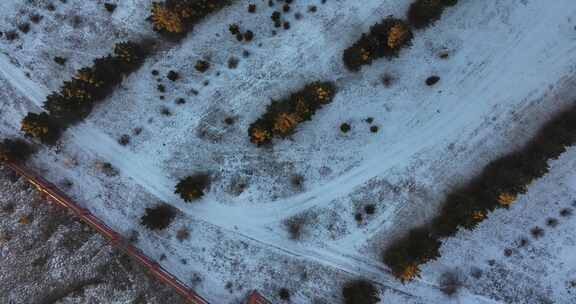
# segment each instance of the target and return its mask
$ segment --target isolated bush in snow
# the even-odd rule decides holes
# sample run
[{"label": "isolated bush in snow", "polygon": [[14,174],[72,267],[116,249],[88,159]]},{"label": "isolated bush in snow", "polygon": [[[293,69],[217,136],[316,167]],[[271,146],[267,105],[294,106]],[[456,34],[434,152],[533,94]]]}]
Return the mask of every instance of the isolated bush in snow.
[{"label": "isolated bush in snow", "polygon": [[381,22],[371,27],[369,33],[362,34],[361,38],[349,48],[344,51],[343,58],[344,63],[347,68],[352,71],[358,71],[364,65],[370,64],[376,59],[384,57],[388,58],[397,57],[401,49],[410,45],[413,38],[413,35],[408,25],[402,20],[389,16]]},{"label": "isolated bush in snow", "polygon": [[175,193],[180,195],[180,196],[184,201],[189,202],[196,200],[200,198],[204,195],[204,189],[208,186],[209,182],[209,176],[202,174],[197,174],[199,175],[189,176],[181,180],[176,186]]},{"label": "isolated bush in snow", "polygon": [[455,5],[457,2],[457,0],[417,0],[412,3],[407,14],[408,22],[417,29],[421,29],[432,25],[435,21],[439,20],[443,12],[446,7]]},{"label": "isolated bush in snow", "polygon": [[380,302],[379,293],[377,289],[370,281],[364,280],[355,280],[349,282],[345,284],[342,291],[342,295],[344,299],[344,304],[375,304]]},{"label": "isolated bush in snow", "polygon": [[25,161],[33,152],[33,148],[29,144],[23,140],[19,139],[4,139],[0,144],[0,162],[6,161],[21,162]]},{"label": "isolated bush in snow", "polygon": [[39,140],[43,143],[48,144],[54,144],[57,140],[60,134],[60,129],[53,120],[47,113],[43,112],[39,114],[33,113],[29,113],[22,121],[21,125],[21,129],[26,135]]},{"label": "isolated bush in snow", "polygon": [[272,101],[264,115],[256,121],[250,125],[248,132],[250,137],[251,142],[260,146],[271,142],[273,136],[286,137],[294,132],[298,124],[304,121],[310,120],[317,110],[321,108],[322,106],[331,102],[335,94],[335,86],[329,82],[315,82],[305,86],[302,90],[292,94],[286,99],[278,101]]},{"label": "isolated bush in snow", "polygon": [[152,230],[159,230],[167,228],[170,224],[177,213],[177,209],[167,204],[162,204],[152,208],[146,208],[145,213],[141,218],[141,224]]}]

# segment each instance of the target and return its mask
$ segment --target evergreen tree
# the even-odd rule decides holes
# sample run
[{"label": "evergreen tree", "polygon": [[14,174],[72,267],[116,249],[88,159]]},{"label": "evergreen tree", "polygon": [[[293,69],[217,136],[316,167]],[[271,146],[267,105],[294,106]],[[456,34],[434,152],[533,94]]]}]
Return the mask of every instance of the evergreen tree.
[{"label": "evergreen tree", "polygon": [[199,199],[204,195],[204,190],[208,185],[209,177],[205,175],[196,175],[194,176],[189,176],[181,180],[176,186],[175,193],[180,195],[180,196],[184,201],[189,202]]},{"label": "evergreen tree", "polygon": [[26,135],[37,139],[46,144],[54,144],[57,140],[60,134],[61,130],[53,120],[47,113],[43,112],[39,114],[33,113],[29,113],[22,121],[21,125],[21,129]]}]

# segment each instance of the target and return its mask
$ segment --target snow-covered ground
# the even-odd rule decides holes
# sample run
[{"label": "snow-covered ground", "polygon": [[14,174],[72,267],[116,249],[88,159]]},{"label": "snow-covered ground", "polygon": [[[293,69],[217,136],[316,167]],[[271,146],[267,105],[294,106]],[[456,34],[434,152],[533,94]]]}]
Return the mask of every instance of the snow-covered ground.
[{"label": "snow-covered ground", "polygon": [[[146,61],[144,67],[126,79],[113,95],[99,105],[86,121],[68,130],[57,148],[40,150],[30,165],[56,183],[74,182],[66,191],[117,230],[130,234],[139,233],[137,245],[164,265],[214,303],[234,303],[255,287],[274,300],[280,287],[291,289],[293,303],[333,303],[338,300],[342,283],[349,278],[366,277],[380,283],[386,298],[400,297],[402,303],[445,303],[437,279],[442,269],[471,267],[470,255],[479,264],[491,251],[481,252],[473,241],[490,243],[496,228],[518,231],[523,225],[520,220],[485,224],[493,232],[472,232],[449,241],[442,259],[425,268],[422,279],[403,286],[388,275],[380,261],[381,251],[395,236],[432,217],[446,192],[475,175],[488,161],[521,145],[555,112],[567,107],[576,95],[573,76],[576,65],[576,3],[571,0],[542,1],[510,0],[477,1],[461,0],[431,29],[416,32],[413,45],[392,61],[380,60],[356,73],[346,72],[341,59],[343,50],[386,15],[403,16],[411,0],[332,1],[296,0],[284,18],[292,23],[290,30],[275,30],[269,16],[279,5],[272,8],[259,1],[256,15],[246,12],[247,1],[240,1],[206,20],[180,43],[162,42],[162,49]],[[38,111],[44,97],[72,75],[74,70],[111,51],[114,42],[145,37],[159,39],[145,20],[151,1],[120,1],[113,15],[104,10],[103,1],[68,0],[66,4],[54,0],[55,11],[44,10],[48,1],[2,1],[1,32],[12,30],[32,13],[41,13],[45,17],[14,41],[0,40],[1,133],[17,135],[19,122],[27,111]],[[334,101],[301,126],[291,139],[275,142],[273,148],[257,148],[248,141],[247,126],[264,112],[271,99],[280,99],[313,80],[332,80],[339,89]],[[542,293],[517,292],[518,298],[506,298],[512,287],[496,290],[485,275],[478,285],[470,285],[458,300],[478,303],[531,301],[541,295],[561,304],[573,300],[560,283],[562,275],[575,270],[567,255],[540,248],[545,253],[535,273],[522,275],[526,261],[496,255],[496,263],[511,273],[510,281],[529,279],[548,289]],[[208,172],[213,180],[207,195],[200,201],[187,205],[172,192],[179,178],[198,172]],[[138,223],[145,209],[162,201],[176,206],[181,212],[168,230],[151,233]],[[239,43],[227,30],[231,22],[255,33],[254,41]],[[296,218],[303,222],[302,239],[292,241],[284,223]],[[110,178],[97,169],[97,162],[110,162],[121,174]],[[357,222],[354,216],[370,203],[376,205],[376,213]],[[212,67],[203,75],[193,68],[198,59],[208,60]],[[184,226],[190,231],[190,239],[181,242],[174,236]],[[437,86],[427,87],[424,80],[433,74],[442,77]],[[53,62],[54,55],[70,58],[64,68]],[[382,86],[382,75],[391,74],[395,79],[390,87]],[[174,83],[164,77],[172,69],[182,77]],[[343,135],[338,128],[343,121],[351,124],[352,131]],[[131,134],[130,143],[122,147],[117,140],[124,134]],[[380,132],[370,133],[367,118],[372,117]],[[293,176],[303,176],[301,188],[290,184]],[[571,246],[554,243],[567,235],[549,240],[564,251]],[[517,208],[539,203],[527,197]],[[240,61],[235,69],[227,67],[232,56]],[[449,52],[449,59],[439,59],[440,52]],[[158,83],[167,87],[164,94],[156,89]],[[309,5],[318,5],[317,13],[309,12]],[[228,116],[234,118],[232,126],[223,122]],[[501,242],[514,242],[507,233]],[[532,216],[540,209],[526,207]],[[176,99],[184,98],[186,103],[178,106]],[[549,266],[563,263],[562,270]],[[543,270],[549,277],[536,277]],[[160,114],[166,108],[172,115]],[[296,21],[297,11],[304,17]],[[245,183],[245,192],[237,191]]]}]

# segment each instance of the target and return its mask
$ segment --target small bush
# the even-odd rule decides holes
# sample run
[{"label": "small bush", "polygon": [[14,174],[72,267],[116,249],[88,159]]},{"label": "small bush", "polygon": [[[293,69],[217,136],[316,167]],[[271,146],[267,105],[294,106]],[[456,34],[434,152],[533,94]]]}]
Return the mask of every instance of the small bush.
[{"label": "small bush", "polygon": [[176,237],[179,242],[182,242],[190,238],[190,234],[189,230],[185,227],[181,227],[177,232]]},{"label": "small bush", "polygon": [[343,133],[348,133],[351,129],[351,128],[350,124],[346,123],[342,123],[340,126],[340,131]]},{"label": "small bush", "polygon": [[180,195],[180,196],[184,201],[189,202],[200,199],[204,195],[204,191],[209,184],[209,176],[202,174],[197,174],[199,175],[189,176],[181,180],[176,186],[175,193]]},{"label": "small bush", "polygon": [[27,160],[30,155],[34,152],[33,148],[26,142],[20,139],[4,139],[0,144],[0,162],[8,161],[19,162],[23,162]]},{"label": "small bush", "polygon": [[195,69],[201,73],[203,73],[207,71],[210,67],[210,63],[206,61],[202,60],[198,60],[195,65]]},{"label": "small bush", "polygon": [[299,216],[295,216],[286,220],[284,223],[288,231],[291,240],[299,240],[302,238],[304,231],[304,226],[306,223],[306,216],[300,215]]},{"label": "small bush", "polygon": [[274,101],[269,105],[266,113],[256,121],[250,125],[248,132],[250,137],[251,142],[259,146],[270,143],[274,135],[284,138],[293,133],[298,124],[311,119],[315,112],[324,105],[331,102],[335,94],[335,88],[333,84],[329,82],[315,82],[306,86],[301,90],[295,93],[291,94],[289,98],[281,101]]},{"label": "small bush", "polygon": [[108,3],[104,3],[105,8],[109,13],[113,13],[115,10],[117,6],[115,5],[117,4]]},{"label": "small bush", "polygon": [[357,280],[346,283],[344,286],[342,292],[345,304],[375,304],[379,302],[380,298],[378,294],[378,291],[374,285],[370,282],[366,280]]},{"label": "small bush", "polygon": [[284,300],[285,301],[289,301],[290,299],[290,291],[286,288],[281,288],[279,291],[279,295],[280,299]]},{"label": "small bush", "polygon": [[365,206],[364,207],[364,211],[369,215],[373,215],[376,211],[376,206],[373,204],[369,204]]},{"label": "small bush", "polygon": [[426,79],[426,85],[428,86],[432,86],[436,84],[438,81],[439,83],[440,77],[436,76],[431,76]]},{"label": "small bush", "polygon": [[58,56],[54,57],[54,62],[58,64],[63,66],[64,65],[66,64],[67,60],[68,59],[61,57]]},{"label": "small bush", "polygon": [[413,35],[408,25],[403,20],[394,18],[390,16],[381,22],[371,27],[369,33],[363,34],[359,40],[349,48],[344,51],[343,58],[344,63],[347,68],[352,71],[359,71],[362,66],[371,64],[375,60],[384,57],[389,58],[398,57],[400,50],[410,45],[413,38]]},{"label": "small bush", "polygon": [[161,230],[167,228],[170,224],[176,215],[177,209],[167,204],[162,204],[152,208],[146,208],[144,214],[141,219],[141,224],[152,230]]}]

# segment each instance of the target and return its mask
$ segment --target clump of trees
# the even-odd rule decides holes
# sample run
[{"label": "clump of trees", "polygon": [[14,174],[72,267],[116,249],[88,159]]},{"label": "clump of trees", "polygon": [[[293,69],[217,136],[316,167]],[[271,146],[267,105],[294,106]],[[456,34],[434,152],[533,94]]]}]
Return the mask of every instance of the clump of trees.
[{"label": "clump of trees", "polygon": [[459,0],[417,0],[411,4],[407,14],[408,21],[414,28],[419,29],[425,28],[431,25],[438,20],[439,20],[445,8],[456,5]]},{"label": "clump of trees", "polygon": [[232,0],[167,0],[162,2],[153,2],[152,6],[150,19],[153,25],[154,30],[168,37],[175,38],[181,38],[192,29],[194,25],[210,14],[215,12],[230,4]]},{"label": "clump of trees", "polygon": [[576,145],[576,106],[558,115],[544,126],[528,144],[518,151],[511,153],[493,161],[484,168],[481,174],[462,187],[455,190],[446,197],[440,213],[428,224],[411,231],[405,236],[395,242],[384,251],[383,256],[384,263],[389,266],[394,275],[402,281],[410,280],[418,276],[420,265],[440,256],[439,251],[442,239],[454,235],[460,228],[467,229],[473,229],[486,218],[489,213],[498,208],[507,208],[515,202],[518,196],[526,192],[529,185],[535,180],[548,172],[548,160],[557,158],[565,151],[567,146]]},{"label": "clump of trees", "polygon": [[4,139],[0,144],[0,162],[10,161],[13,162],[22,162],[27,160],[30,155],[35,151],[26,141],[19,139]]},{"label": "clump of trees", "polygon": [[293,133],[298,124],[310,120],[318,109],[332,101],[336,91],[334,84],[330,82],[314,82],[307,85],[301,90],[292,94],[286,99],[278,101],[274,101],[269,105],[265,114],[260,118],[250,125],[248,132],[250,137],[251,142],[259,146],[267,144],[272,141],[273,136],[284,138]]},{"label": "clump of trees", "polygon": [[71,125],[81,121],[87,117],[96,103],[108,96],[124,77],[141,66],[148,52],[144,45],[131,42],[123,42],[115,45],[113,54],[94,60],[94,65],[78,70],[71,80],[65,81],[59,91],[51,93],[46,99],[43,106],[46,112],[38,113],[30,113],[22,120],[21,129],[26,135],[37,139],[46,144],[54,144],[62,132]]},{"label": "clump of trees", "polygon": [[362,34],[361,38],[350,47],[344,51],[343,58],[345,66],[352,71],[359,71],[362,66],[371,64],[375,60],[383,57],[388,58],[397,57],[401,49],[410,46],[413,36],[412,32],[408,24],[403,20],[389,16],[381,22],[371,27],[369,32]]},{"label": "clump of trees", "polygon": [[361,280],[357,280],[351,281],[345,284],[342,290],[342,294],[344,299],[345,304],[375,304],[380,302],[379,294],[377,289],[370,281],[359,279]]},{"label": "clump of trees", "polygon": [[209,176],[205,174],[196,174],[198,175],[189,176],[179,181],[175,188],[175,193],[179,195],[184,201],[189,202],[200,199],[204,194],[204,190],[209,186],[210,180]]}]

